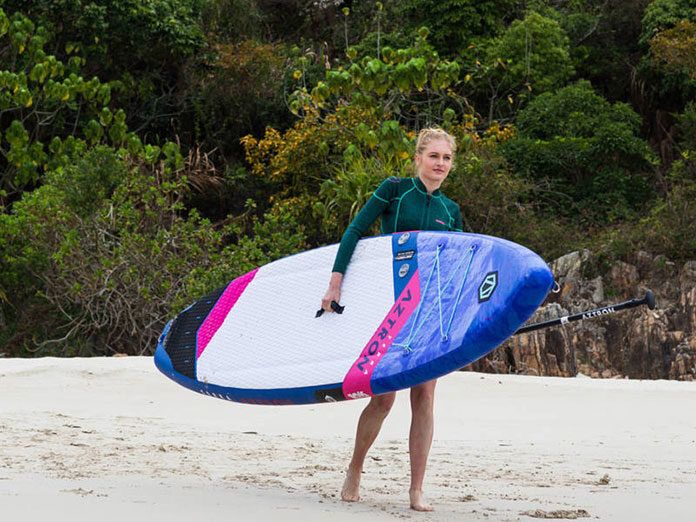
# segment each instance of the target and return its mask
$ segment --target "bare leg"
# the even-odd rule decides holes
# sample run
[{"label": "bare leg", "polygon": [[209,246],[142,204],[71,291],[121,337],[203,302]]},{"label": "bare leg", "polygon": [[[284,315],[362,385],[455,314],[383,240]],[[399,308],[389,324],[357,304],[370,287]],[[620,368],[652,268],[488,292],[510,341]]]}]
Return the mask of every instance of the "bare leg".
[{"label": "bare leg", "polygon": [[411,388],[411,399],[412,419],[410,431],[409,446],[411,469],[411,484],[409,492],[411,508],[418,511],[432,511],[433,507],[424,501],[422,491],[423,481],[428,457],[433,437],[434,427],[433,404],[436,379]]},{"label": "bare leg", "polygon": [[359,492],[360,478],[367,452],[377,437],[383,422],[393,405],[395,397],[395,392],[373,397],[363,411],[360,417],[358,424],[353,455],[347,471],[346,478],[341,493],[342,501],[353,502],[360,500]]}]

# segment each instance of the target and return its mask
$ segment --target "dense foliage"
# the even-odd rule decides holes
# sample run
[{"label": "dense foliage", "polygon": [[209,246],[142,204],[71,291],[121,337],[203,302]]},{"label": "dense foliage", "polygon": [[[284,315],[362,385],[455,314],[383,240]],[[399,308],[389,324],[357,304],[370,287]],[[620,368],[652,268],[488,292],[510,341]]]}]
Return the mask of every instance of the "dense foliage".
[{"label": "dense foliage", "polygon": [[547,205],[552,212],[574,218],[584,224],[600,223],[638,215],[653,195],[651,174],[654,154],[646,142],[639,137],[640,117],[625,103],[610,104],[593,90],[588,82],[582,81],[550,93],[539,95],[519,113],[517,120],[518,135],[504,146],[504,153],[518,174],[531,180],[543,180],[548,182],[548,188],[554,195],[554,200]]},{"label": "dense foliage", "polygon": [[200,2],[193,0],[3,0],[0,4],[8,15],[19,11],[51,36],[46,52],[65,62],[69,56],[78,56],[84,63],[84,75],[89,78],[97,77],[103,82],[119,82],[115,84],[120,107],[126,111],[130,126],[163,141],[170,137],[172,128],[170,119],[183,111],[181,93],[176,93],[178,84],[182,83],[187,66],[200,60],[207,47],[199,19]]},{"label": "dense foliage", "polygon": [[532,248],[548,259],[582,247],[599,249],[611,259],[642,248],[678,261],[696,257],[696,0],[630,0],[619,3],[596,0],[383,0],[293,0],[281,3],[253,0],[0,0],[0,355],[150,353],[165,322],[186,304],[251,268],[300,250],[338,241],[347,224],[385,176],[412,176],[413,142],[419,129],[430,124],[446,128],[458,138],[457,162],[443,190],[461,205],[465,229],[509,238]]}]

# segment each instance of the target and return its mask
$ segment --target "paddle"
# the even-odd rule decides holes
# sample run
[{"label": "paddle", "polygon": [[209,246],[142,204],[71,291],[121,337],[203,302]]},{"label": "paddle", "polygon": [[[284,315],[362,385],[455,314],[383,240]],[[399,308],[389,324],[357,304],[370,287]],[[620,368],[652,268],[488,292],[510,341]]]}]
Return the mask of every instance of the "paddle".
[{"label": "paddle", "polygon": [[640,306],[646,304],[650,310],[655,309],[655,296],[651,290],[647,290],[645,296],[641,299],[634,299],[621,303],[566,316],[559,318],[529,325],[519,328],[513,335],[524,333],[557,325],[575,321],[589,319],[614,313],[618,311]]}]

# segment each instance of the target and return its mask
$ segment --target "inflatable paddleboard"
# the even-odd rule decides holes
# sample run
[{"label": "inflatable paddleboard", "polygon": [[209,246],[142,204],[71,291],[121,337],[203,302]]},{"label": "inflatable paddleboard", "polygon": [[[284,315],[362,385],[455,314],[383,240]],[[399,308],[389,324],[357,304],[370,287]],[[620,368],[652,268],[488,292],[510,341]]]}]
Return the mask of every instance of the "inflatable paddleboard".
[{"label": "inflatable paddleboard", "polygon": [[161,372],[180,384],[195,391],[233,401],[256,404],[301,404],[361,398],[407,388],[457,370],[492,351],[526,322],[544,300],[554,281],[548,266],[537,254],[515,243],[488,236],[462,233],[421,231],[366,238],[359,241],[344,277],[341,296],[342,313],[317,313],[339,245],[323,247],[274,261],[238,278],[188,307],[167,324],[159,340],[154,360]]}]

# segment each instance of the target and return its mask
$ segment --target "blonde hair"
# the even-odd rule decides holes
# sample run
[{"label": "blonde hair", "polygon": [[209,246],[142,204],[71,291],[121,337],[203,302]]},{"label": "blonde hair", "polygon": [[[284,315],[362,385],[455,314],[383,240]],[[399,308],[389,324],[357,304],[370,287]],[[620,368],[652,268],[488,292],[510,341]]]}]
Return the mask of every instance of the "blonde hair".
[{"label": "blonde hair", "polygon": [[445,140],[451,147],[453,155],[456,153],[457,144],[455,138],[441,128],[431,127],[433,128],[425,128],[421,130],[418,136],[416,144],[416,153],[421,154],[430,142],[437,139]]}]

